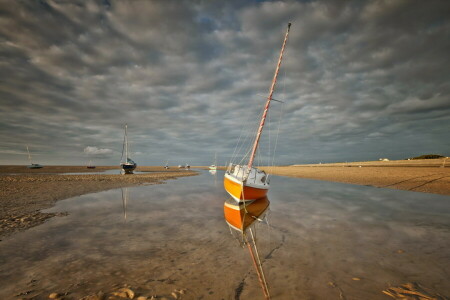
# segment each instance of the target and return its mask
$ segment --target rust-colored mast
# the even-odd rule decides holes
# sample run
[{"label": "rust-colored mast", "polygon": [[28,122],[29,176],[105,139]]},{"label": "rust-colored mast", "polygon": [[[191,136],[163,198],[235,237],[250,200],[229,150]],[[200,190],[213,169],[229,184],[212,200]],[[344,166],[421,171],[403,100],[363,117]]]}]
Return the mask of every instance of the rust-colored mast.
[{"label": "rust-colored mast", "polygon": [[270,104],[275,87],[279,71],[281,64],[286,43],[287,43],[289,31],[290,29],[291,23],[289,23],[288,26],[283,43],[278,62],[275,72],[274,76],[265,107],[261,120],[255,140],[250,158],[248,165],[248,170],[250,170],[253,164],[254,159],[256,151],[257,151],[258,145],[260,138],[265,122],[266,117]]}]

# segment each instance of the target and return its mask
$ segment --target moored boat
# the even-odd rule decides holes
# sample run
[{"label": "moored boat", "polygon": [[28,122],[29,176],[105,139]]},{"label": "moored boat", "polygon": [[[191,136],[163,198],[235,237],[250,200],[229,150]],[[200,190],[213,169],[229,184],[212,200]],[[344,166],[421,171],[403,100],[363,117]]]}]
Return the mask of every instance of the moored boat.
[{"label": "moored boat", "polygon": [[133,171],[136,169],[137,165],[130,157],[129,159],[128,150],[128,145],[127,128],[127,124],[125,124],[125,129],[124,144],[123,148],[124,147],[125,153],[122,153],[122,158],[124,158],[124,161],[120,164],[122,171],[121,169],[122,174],[133,174]]},{"label": "moored boat", "polygon": [[39,164],[35,163],[32,163],[32,159],[29,149],[28,145],[26,146],[29,160],[30,165],[27,166],[27,168],[32,169],[38,169],[43,168],[43,166]]},{"label": "moored boat", "polygon": [[251,202],[255,200],[266,196],[270,186],[267,174],[263,171],[253,166],[253,164],[260,140],[271,101],[275,99],[272,98],[274,92],[277,79],[283,56],[284,51],[288,38],[291,23],[289,23],[284,39],[275,72],[260,122],[253,144],[247,165],[235,164],[232,163],[228,166],[224,176],[224,188],[236,202]]},{"label": "moored boat", "polygon": [[94,169],[97,167],[94,165],[92,165],[92,161],[91,160],[87,166],[88,169]]},{"label": "moored boat", "polygon": [[215,159],[213,164],[209,166],[209,169],[212,170],[217,170],[217,164],[216,166],[217,162],[217,152],[215,155]]}]

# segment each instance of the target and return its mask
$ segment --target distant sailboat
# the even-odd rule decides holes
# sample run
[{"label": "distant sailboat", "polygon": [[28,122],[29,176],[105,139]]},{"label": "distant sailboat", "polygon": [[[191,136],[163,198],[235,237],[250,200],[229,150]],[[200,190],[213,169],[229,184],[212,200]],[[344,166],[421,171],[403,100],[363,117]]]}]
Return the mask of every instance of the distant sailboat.
[{"label": "distant sailboat", "polygon": [[254,266],[258,276],[258,278],[266,300],[270,299],[269,288],[265,276],[255,238],[254,228],[252,228],[256,221],[262,221],[264,220],[269,209],[270,202],[266,196],[249,203],[244,203],[242,202],[238,203],[232,199],[228,199],[224,204],[224,216],[227,223],[233,236],[237,237],[242,246],[247,246]]},{"label": "distant sailboat", "polygon": [[217,162],[217,152],[215,155],[215,159],[213,164],[209,166],[209,169],[212,170],[217,170],[217,164],[216,166]]},{"label": "distant sailboat", "polygon": [[89,161],[89,163],[87,167],[89,169],[94,169],[97,167],[93,165],[92,166],[92,161]]},{"label": "distant sailboat", "polygon": [[224,176],[224,189],[238,202],[250,202],[266,196],[269,189],[269,181],[265,172],[254,167],[253,164],[254,160],[270,105],[275,87],[286,43],[287,43],[291,23],[289,22],[282,46],[278,62],[263,112],[250,155],[249,160],[247,165],[234,164],[230,163]]},{"label": "distant sailboat", "polygon": [[27,166],[27,168],[32,169],[38,169],[43,168],[43,166],[39,164],[33,163],[32,164],[32,160],[28,145],[26,147],[27,149],[28,157],[30,165]]},{"label": "distant sailboat", "polygon": [[165,169],[169,169],[168,162],[168,161],[167,159],[165,166],[164,167]]},{"label": "distant sailboat", "polygon": [[133,174],[133,172],[137,166],[137,165],[130,157],[129,159],[128,150],[128,145],[127,128],[127,124],[125,124],[125,128],[124,143],[123,147],[125,151],[124,150],[125,153],[122,152],[122,158],[123,160],[120,165],[122,169],[122,174]]}]

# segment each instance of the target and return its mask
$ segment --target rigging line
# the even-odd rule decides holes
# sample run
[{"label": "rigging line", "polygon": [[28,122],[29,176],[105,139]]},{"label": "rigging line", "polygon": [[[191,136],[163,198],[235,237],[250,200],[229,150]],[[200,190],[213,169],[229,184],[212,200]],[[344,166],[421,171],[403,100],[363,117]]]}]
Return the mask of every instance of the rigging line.
[{"label": "rigging line", "polygon": [[[240,143],[241,143],[242,136],[244,132],[245,128],[247,128],[246,124],[245,122],[249,123],[249,119],[243,118],[242,117],[241,126],[240,134],[238,140],[238,141],[236,144],[235,149],[231,158],[231,162],[235,162],[233,161],[237,158],[236,157],[241,150],[241,146],[242,147]],[[239,148],[238,150],[238,146],[240,146]]]},{"label": "rigging line", "polygon": [[[281,122],[283,115],[284,102],[282,101],[278,101],[281,102],[280,113],[279,121],[278,123],[277,130],[276,139],[273,152],[271,168],[271,172],[269,173],[273,173],[273,169],[275,164],[275,158],[276,150],[278,142],[279,132],[280,132]],[[282,93],[285,98],[286,96],[286,76],[286,69],[284,69],[284,72],[283,89]],[[287,53],[289,52],[287,50],[286,52],[286,56],[288,57]]]},{"label": "rigging line", "polygon": [[[248,138],[250,134],[251,130],[247,130],[245,136],[243,140],[242,137],[242,132],[244,132],[245,128],[249,128],[250,126],[250,122],[251,118],[250,117],[243,119],[247,121],[244,127],[242,127],[241,131],[241,135],[239,139],[239,142],[240,146],[238,150],[234,155],[233,153],[233,161],[236,161],[237,155],[239,155],[243,149],[246,143],[246,140],[248,144]],[[240,164],[243,160],[246,157],[244,156],[239,163]],[[242,139],[242,143],[240,143],[240,140]]]},{"label": "rigging line", "polygon": [[272,169],[270,173],[273,173],[273,171],[275,164],[275,155],[277,147],[279,134],[280,132],[281,122],[283,115],[284,109],[283,111],[284,105],[285,104],[282,104],[280,110],[280,117],[279,119],[275,143],[273,153],[271,169]]},{"label": "rigging line", "polygon": [[121,158],[121,162],[123,162],[123,158],[125,146],[125,137],[124,135],[123,144]]},{"label": "rigging line", "polygon": [[271,126],[271,111],[268,111],[268,129],[269,137],[268,154],[268,166],[270,166],[271,156]]},{"label": "rigging line", "polygon": [[[236,161],[236,159],[239,153],[241,153],[242,149],[243,148],[244,148],[246,142],[244,141],[247,141],[247,143],[250,143],[248,138],[249,138],[250,133],[254,131],[248,130],[244,130],[247,128],[252,128],[251,121],[253,118],[252,114],[250,114],[246,116],[248,117],[246,118],[242,118],[240,135],[234,151],[232,157],[232,162]],[[254,103],[250,106],[253,107],[258,107],[254,104],[256,104],[256,100],[253,100]],[[245,131],[245,136],[242,140],[242,136]],[[243,141],[241,145],[240,141],[243,140]]]},{"label": "rigging line", "polygon": [[[248,117],[249,121],[248,123],[249,125],[249,129],[245,138],[246,143],[247,144],[243,143],[241,149],[240,147],[240,152],[244,146],[248,147],[248,150],[246,155],[241,159],[240,164],[245,160],[250,153],[253,147],[253,142],[256,137],[257,133],[256,133],[260,125],[256,122],[250,122],[250,120],[254,119],[255,115],[254,117],[251,113]],[[256,113],[258,115],[262,115],[264,111],[264,108],[260,108]],[[254,135],[255,136],[250,139],[250,135]],[[258,101],[254,100],[255,104]]]}]

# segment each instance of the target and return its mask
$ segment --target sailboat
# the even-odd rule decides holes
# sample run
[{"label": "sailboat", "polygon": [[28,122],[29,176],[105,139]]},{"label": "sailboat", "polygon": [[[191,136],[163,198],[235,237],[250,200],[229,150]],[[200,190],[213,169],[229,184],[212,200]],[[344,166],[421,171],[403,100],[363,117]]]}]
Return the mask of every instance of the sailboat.
[{"label": "sailboat", "polygon": [[126,157],[125,158],[124,161],[122,161],[120,165],[122,169],[122,174],[133,174],[133,172],[137,166],[137,165],[130,157],[129,159],[128,151],[128,147],[127,128],[127,124],[125,124],[125,128],[124,145],[123,145],[125,152],[125,156],[123,155],[124,153],[122,153],[122,158]]},{"label": "sailboat", "polygon": [[92,165],[92,161],[90,160],[88,165],[87,168],[90,169],[94,169],[97,167],[94,165]]},{"label": "sailboat", "polygon": [[264,296],[266,300],[270,299],[269,289],[268,286],[257,246],[253,225],[257,221],[263,221],[269,209],[270,202],[266,196],[250,203],[246,202],[247,203],[242,202],[238,203],[232,199],[228,199],[224,204],[224,214],[225,220],[229,226],[232,235],[238,238],[242,246],[247,246],[261,286]]},{"label": "sailboat", "polygon": [[43,168],[43,166],[39,164],[33,163],[32,164],[32,160],[28,145],[26,146],[29,160],[30,165],[27,166],[27,168],[32,169],[38,169]]},{"label": "sailboat", "polygon": [[217,152],[215,155],[215,159],[213,164],[209,166],[209,169],[212,170],[217,170],[217,164],[216,166],[217,162]]},{"label": "sailboat", "polygon": [[224,189],[238,202],[250,202],[266,196],[269,189],[269,181],[266,173],[253,166],[254,159],[256,154],[268,111],[271,103],[277,79],[283,56],[284,51],[288,38],[291,23],[289,23],[286,32],[272,82],[260,122],[252,148],[248,163],[247,165],[243,165],[230,163],[224,175]]},{"label": "sailboat", "polygon": [[169,169],[168,161],[167,159],[165,166],[164,167],[165,169]]}]

